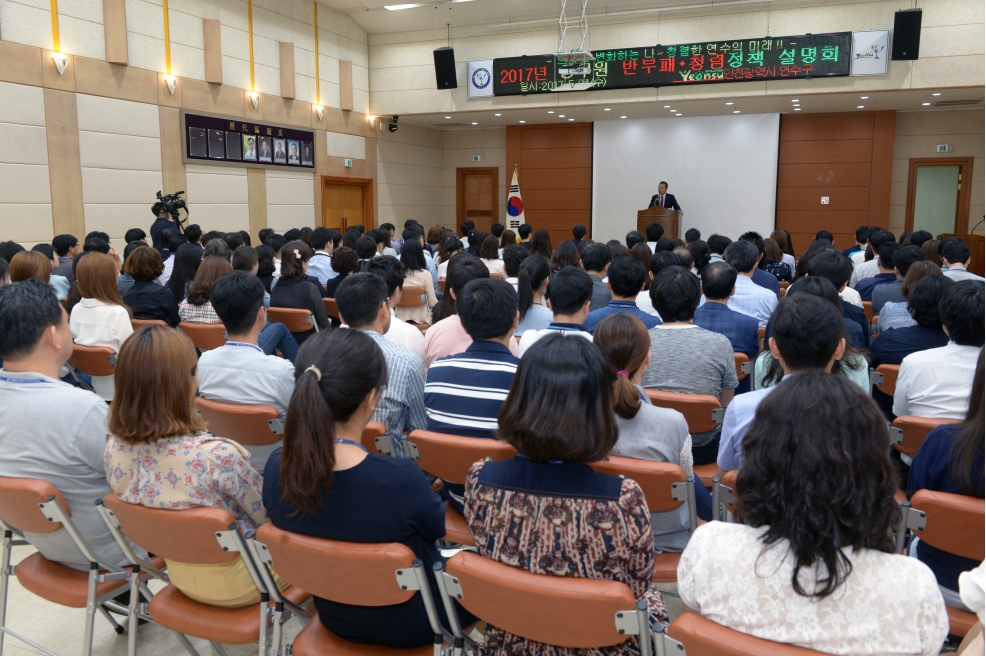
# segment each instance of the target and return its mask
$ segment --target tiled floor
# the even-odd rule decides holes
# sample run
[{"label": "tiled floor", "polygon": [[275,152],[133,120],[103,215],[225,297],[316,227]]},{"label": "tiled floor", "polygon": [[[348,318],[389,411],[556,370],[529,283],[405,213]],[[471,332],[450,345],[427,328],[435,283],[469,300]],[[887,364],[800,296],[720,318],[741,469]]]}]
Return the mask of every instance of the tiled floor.
[{"label": "tiled floor", "polygon": [[[61,656],[77,656],[82,654],[82,645],[85,610],[68,608],[47,602],[22,588],[14,576],[11,581],[8,604],[7,627]],[[149,623],[138,628],[138,655],[143,656],[183,656],[188,653],[179,643],[171,632],[159,626]],[[117,634],[102,616],[96,615],[93,654],[97,656],[125,656],[127,651],[127,636]],[[37,656],[40,652],[10,636],[5,636],[3,646],[4,656]],[[228,656],[253,656],[258,654],[257,644],[236,646],[224,645]],[[292,619],[284,627],[285,641],[289,642],[303,628],[297,619]],[[681,612],[680,599],[666,594],[665,598],[672,620]],[[202,656],[210,656],[214,653],[207,641],[192,637],[191,642]],[[14,547],[13,560],[15,564],[32,553],[33,547]],[[676,591],[676,585],[660,586],[664,590]],[[155,591],[162,587],[160,583],[151,583],[151,589]]]}]

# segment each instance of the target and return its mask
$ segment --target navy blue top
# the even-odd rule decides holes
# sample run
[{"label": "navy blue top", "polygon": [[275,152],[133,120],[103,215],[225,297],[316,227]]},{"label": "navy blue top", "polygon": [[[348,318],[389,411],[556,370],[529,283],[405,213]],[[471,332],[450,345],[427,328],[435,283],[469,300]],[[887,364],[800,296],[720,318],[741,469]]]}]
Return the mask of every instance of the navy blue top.
[{"label": "navy blue top", "polygon": [[844,318],[855,323],[860,327],[860,331],[862,335],[862,343],[853,345],[864,347],[868,346],[869,342],[870,328],[871,324],[866,317],[865,311],[861,308],[844,300],[841,300]]},{"label": "navy blue top", "polygon": [[873,289],[879,285],[892,283],[897,280],[896,273],[880,273],[873,277],[864,279],[858,282],[855,288],[859,294],[861,299],[865,301],[872,300]]},{"label": "navy blue top", "polygon": [[640,310],[634,301],[616,300],[611,300],[607,306],[600,308],[589,313],[587,318],[582,327],[586,332],[593,333],[598,324],[610,316],[622,313],[630,314],[640,319],[648,330],[657,326],[662,323],[659,317]]},{"label": "navy blue top", "polygon": [[863,250],[861,246],[858,243],[853,246],[842,251],[846,257],[850,257],[852,254]]},{"label": "navy blue top", "polygon": [[[930,432],[914,458],[910,470],[907,492],[908,499],[916,492],[923,489],[956,494],[967,494],[954,481],[949,471],[951,445],[962,429],[963,425],[953,424],[939,426]],[[958,577],[960,573],[974,569],[979,565],[979,561],[951,554],[931,546],[922,541],[917,546],[918,559],[927,564],[935,574],[939,584],[951,590],[958,591]],[[984,483],[983,459],[981,455],[973,461],[972,483],[978,487],[979,497],[983,497]]]},{"label": "navy blue top", "polygon": [[[848,344],[857,347],[866,347],[866,340],[859,325],[847,317],[844,317],[844,322],[846,329],[846,340]],[[765,329],[764,343],[766,344],[772,333],[772,328],[769,321]]]},{"label": "navy blue top", "polygon": [[779,281],[775,276],[762,269],[755,267],[752,274],[752,281],[756,284],[769,290],[776,294],[779,293]]},{"label": "navy blue top", "polygon": [[[423,562],[432,586],[433,598],[439,599],[437,586],[431,573],[432,565],[443,560],[434,542],[445,535],[445,506],[413,459],[393,458],[370,454],[359,464],[349,469],[332,472],[331,492],[323,493],[323,507],[313,514],[296,516],[294,507],[283,500],[279,482],[282,449],[278,448],[269,457],[264,471],[263,500],[269,518],[278,529],[325,539],[362,543],[401,543],[409,547]],[[316,598],[315,605],[322,623],[336,635],[352,642],[406,648],[432,644],[433,636],[420,595],[416,594],[409,601],[394,606],[376,607],[353,606]],[[443,606],[437,603],[444,626],[447,622]]]},{"label": "navy blue top", "polygon": [[[942,329],[916,325],[903,328],[891,328],[882,332],[870,345],[872,355],[871,366],[875,368],[882,364],[901,364],[904,357],[919,351],[946,346],[949,339]],[[872,396],[887,418],[892,422],[896,417],[893,412],[893,396],[885,393],[874,386]]]},{"label": "navy blue top", "polygon": [[[697,308],[694,314],[693,323],[707,330],[719,333],[727,337],[730,341],[734,352],[745,353],[751,362],[755,361],[759,353],[758,322],[756,318],[733,310],[723,303],[706,301],[703,305]],[[750,391],[751,377],[746,376],[740,382],[734,393],[741,394]]]},{"label": "navy blue top", "polygon": [[149,231],[152,239],[152,247],[158,250],[163,256],[165,251],[167,250],[168,244],[163,244],[161,238],[161,233],[166,229],[171,229],[178,230],[177,224],[170,218],[158,217],[152,224]]},{"label": "navy blue top", "polygon": [[517,491],[529,492],[538,496],[547,496],[589,499],[597,499],[601,501],[619,501],[623,482],[620,478],[597,472],[582,462],[562,463],[540,463],[532,461],[522,455],[518,455],[508,460],[486,462],[479,473],[478,482],[484,485]]}]

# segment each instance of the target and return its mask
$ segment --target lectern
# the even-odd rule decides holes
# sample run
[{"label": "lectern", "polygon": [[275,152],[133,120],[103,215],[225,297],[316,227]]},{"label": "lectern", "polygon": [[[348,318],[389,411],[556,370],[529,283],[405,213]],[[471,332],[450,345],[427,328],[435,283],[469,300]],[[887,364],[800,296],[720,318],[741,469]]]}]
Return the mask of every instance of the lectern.
[{"label": "lectern", "polygon": [[637,220],[637,230],[646,236],[646,229],[647,225],[653,222],[660,224],[664,229],[664,237],[673,240],[679,238],[681,233],[680,226],[680,218],[677,210],[655,206],[642,210],[638,211]]}]

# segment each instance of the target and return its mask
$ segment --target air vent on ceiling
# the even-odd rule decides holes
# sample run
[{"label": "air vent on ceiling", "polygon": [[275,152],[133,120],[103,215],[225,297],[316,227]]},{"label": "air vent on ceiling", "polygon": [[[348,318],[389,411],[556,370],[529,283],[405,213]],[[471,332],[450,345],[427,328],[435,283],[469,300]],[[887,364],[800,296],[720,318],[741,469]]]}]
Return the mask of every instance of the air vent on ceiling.
[{"label": "air vent on ceiling", "polygon": [[933,104],[934,107],[967,107],[979,105],[982,101],[982,99],[977,100],[946,100],[938,101]]}]

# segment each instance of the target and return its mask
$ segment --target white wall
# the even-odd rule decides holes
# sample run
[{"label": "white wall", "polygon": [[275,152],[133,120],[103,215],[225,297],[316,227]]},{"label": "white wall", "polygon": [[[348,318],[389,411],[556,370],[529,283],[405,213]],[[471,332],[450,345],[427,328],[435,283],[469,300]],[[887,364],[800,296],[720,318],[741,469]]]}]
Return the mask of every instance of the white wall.
[{"label": "white wall", "polygon": [[268,227],[282,233],[293,228],[314,227],[314,190],[313,173],[304,171],[281,170],[272,168],[265,170]]},{"label": "white wall", "polygon": [[0,151],[0,224],[3,228],[0,241],[13,240],[26,245],[38,241],[49,241],[53,236],[52,215],[47,150],[43,90],[40,88],[0,82],[0,141],[4,146]]},{"label": "white wall", "polygon": [[401,233],[405,220],[414,219],[424,226],[442,222],[444,189],[443,176],[443,131],[406,124],[401,124],[397,132],[390,133],[386,128],[377,132],[376,146],[377,156],[378,214],[375,221],[377,225],[387,222],[393,223]]},{"label": "white wall", "polygon": [[212,166],[188,163],[186,167],[187,191],[188,203],[192,210],[187,224],[199,224],[204,231],[217,230],[225,232],[244,230],[249,230],[248,190],[246,168],[222,166]]},{"label": "white wall", "polygon": [[734,238],[751,229],[767,235],[774,227],[775,214],[779,123],[778,113],[742,116],[597,121],[594,126],[593,145],[593,235],[596,240],[622,239],[629,230],[636,229],[636,211],[646,208],[660,181],[665,179],[683,210],[682,232],[693,227],[699,229],[704,238],[716,231]]}]

